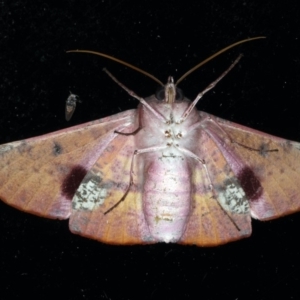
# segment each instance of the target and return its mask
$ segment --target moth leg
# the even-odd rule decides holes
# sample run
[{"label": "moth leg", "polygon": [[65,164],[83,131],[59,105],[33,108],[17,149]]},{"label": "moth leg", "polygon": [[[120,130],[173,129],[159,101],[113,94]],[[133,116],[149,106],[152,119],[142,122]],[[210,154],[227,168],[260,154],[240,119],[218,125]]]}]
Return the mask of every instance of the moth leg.
[{"label": "moth leg", "polygon": [[126,197],[129,192],[131,187],[133,184],[133,166],[136,155],[152,152],[159,151],[163,150],[167,148],[167,146],[159,146],[155,147],[152,147],[143,149],[139,149],[135,150],[132,156],[131,164],[130,169],[130,175],[129,184],[127,188],[125,193],[120,200],[106,211],[104,212],[104,216],[115,208],[122,202],[124,201]]},{"label": "moth leg", "polygon": [[209,174],[205,161],[196,155],[192,152],[184,148],[178,147],[177,145],[178,150],[179,150],[184,153],[188,156],[196,160],[201,163],[204,168],[205,171],[208,179],[209,181],[209,186],[212,192],[213,190],[213,186],[212,181]]},{"label": "moth leg", "polygon": [[215,87],[219,81],[223,79],[233,68],[239,61],[241,59],[242,55],[243,54],[239,55],[237,59],[230,65],[228,69],[223,72],[219,77],[206,87],[203,91],[199,93],[195,99],[189,106],[183,114],[179,122],[180,123],[184,122],[184,121],[189,115],[194,108],[198,102],[204,95],[206,93]]},{"label": "moth leg", "polygon": [[115,131],[113,132],[121,135],[123,135],[128,136],[137,134],[142,128],[139,124],[139,127],[135,130],[134,131],[129,133],[124,133],[119,131]]},{"label": "moth leg", "polygon": [[103,71],[107,73],[109,77],[113,80],[123,89],[131,96],[135,98],[154,114],[158,119],[162,121],[166,121],[165,117],[157,111],[150,106],[143,98],[139,96],[133,91],[128,88],[113,76],[108,70],[104,68]]},{"label": "moth leg", "polygon": [[[251,151],[260,152],[258,153],[273,152],[278,152],[277,148],[272,149],[258,148],[254,148],[238,142],[231,138],[230,134],[225,130],[221,126],[218,121],[211,117],[207,117],[199,123],[202,125],[200,126],[204,128],[204,129],[208,128],[209,130],[207,132],[209,135],[209,131],[213,131],[213,134],[217,134],[222,137],[222,139],[229,143],[235,144]],[[213,125],[218,128],[216,129],[218,130],[214,130],[211,125]],[[205,123],[204,124],[204,125],[201,124]]]},{"label": "moth leg", "polygon": [[140,123],[140,118],[139,121],[138,128],[131,132],[127,133],[116,130],[115,129],[114,133],[126,136],[134,135],[136,134],[143,128]]},{"label": "moth leg", "polygon": [[213,198],[217,201],[217,203],[224,213],[230,220],[239,232],[241,230],[233,219],[228,213],[222,206],[217,199],[218,199],[217,195],[213,186],[213,185],[208,169],[204,160],[199,157],[192,152],[184,148],[178,147],[177,146],[178,150],[179,150],[184,153],[188,156],[192,158],[201,163],[204,168],[208,179],[210,183],[209,186],[213,194]]}]

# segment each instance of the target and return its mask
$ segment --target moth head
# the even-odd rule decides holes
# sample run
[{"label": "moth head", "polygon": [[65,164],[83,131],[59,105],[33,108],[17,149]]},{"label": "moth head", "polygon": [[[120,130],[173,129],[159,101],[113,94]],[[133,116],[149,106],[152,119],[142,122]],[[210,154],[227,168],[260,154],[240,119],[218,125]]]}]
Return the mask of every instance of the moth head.
[{"label": "moth head", "polygon": [[182,90],[176,87],[176,84],[174,84],[174,80],[173,77],[169,76],[168,79],[168,81],[166,85],[159,88],[157,90],[155,94],[156,99],[170,104],[174,103],[176,101],[181,101],[184,97]]}]

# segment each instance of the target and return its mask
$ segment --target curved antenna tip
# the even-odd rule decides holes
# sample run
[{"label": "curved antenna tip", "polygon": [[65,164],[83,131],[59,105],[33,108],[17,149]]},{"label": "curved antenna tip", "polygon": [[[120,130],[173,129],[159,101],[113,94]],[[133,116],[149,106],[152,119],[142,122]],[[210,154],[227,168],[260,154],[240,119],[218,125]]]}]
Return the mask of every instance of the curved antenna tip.
[{"label": "curved antenna tip", "polygon": [[267,37],[264,36],[260,36],[258,37],[250,38],[239,41],[228,46],[222,49],[206,59],[195,66],[191,69],[185,73],[177,80],[176,85],[184,79],[190,74],[203,65],[214,58],[232,48],[243,43],[244,43],[259,39],[263,39]]}]

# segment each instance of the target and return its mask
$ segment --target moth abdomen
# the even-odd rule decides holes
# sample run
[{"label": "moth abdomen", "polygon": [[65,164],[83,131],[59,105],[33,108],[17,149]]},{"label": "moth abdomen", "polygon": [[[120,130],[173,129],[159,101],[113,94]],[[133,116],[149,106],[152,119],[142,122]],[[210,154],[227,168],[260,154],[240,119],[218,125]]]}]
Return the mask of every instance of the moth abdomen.
[{"label": "moth abdomen", "polygon": [[148,167],[144,185],[143,208],[146,221],[152,237],[159,242],[176,242],[180,239],[184,232],[187,224],[190,212],[191,195],[192,189],[189,174],[190,174],[187,162],[175,156],[174,158],[162,160],[152,164]]}]

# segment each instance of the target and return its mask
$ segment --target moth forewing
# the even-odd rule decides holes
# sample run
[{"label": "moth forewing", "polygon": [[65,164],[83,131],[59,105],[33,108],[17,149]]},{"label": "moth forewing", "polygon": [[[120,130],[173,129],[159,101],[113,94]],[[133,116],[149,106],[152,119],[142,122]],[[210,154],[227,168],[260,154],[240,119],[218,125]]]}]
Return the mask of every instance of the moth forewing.
[{"label": "moth forewing", "polygon": [[[242,161],[246,163],[248,170],[241,179],[249,196],[252,217],[262,220],[268,220],[300,210],[299,188],[300,176],[300,145],[299,143],[280,138],[228,121],[213,117],[232,140],[231,147],[239,156]],[[262,188],[258,188],[258,181],[260,186]]]},{"label": "moth forewing", "polygon": [[110,146],[111,141],[116,137],[114,130],[120,130],[134,122],[135,110],[130,110],[125,112],[108,117],[41,136],[10,143],[0,146],[0,196],[3,201],[22,210],[45,217],[54,218],[68,218],[71,212],[71,201],[76,190],[87,172],[93,165],[97,159],[106,148]]}]

